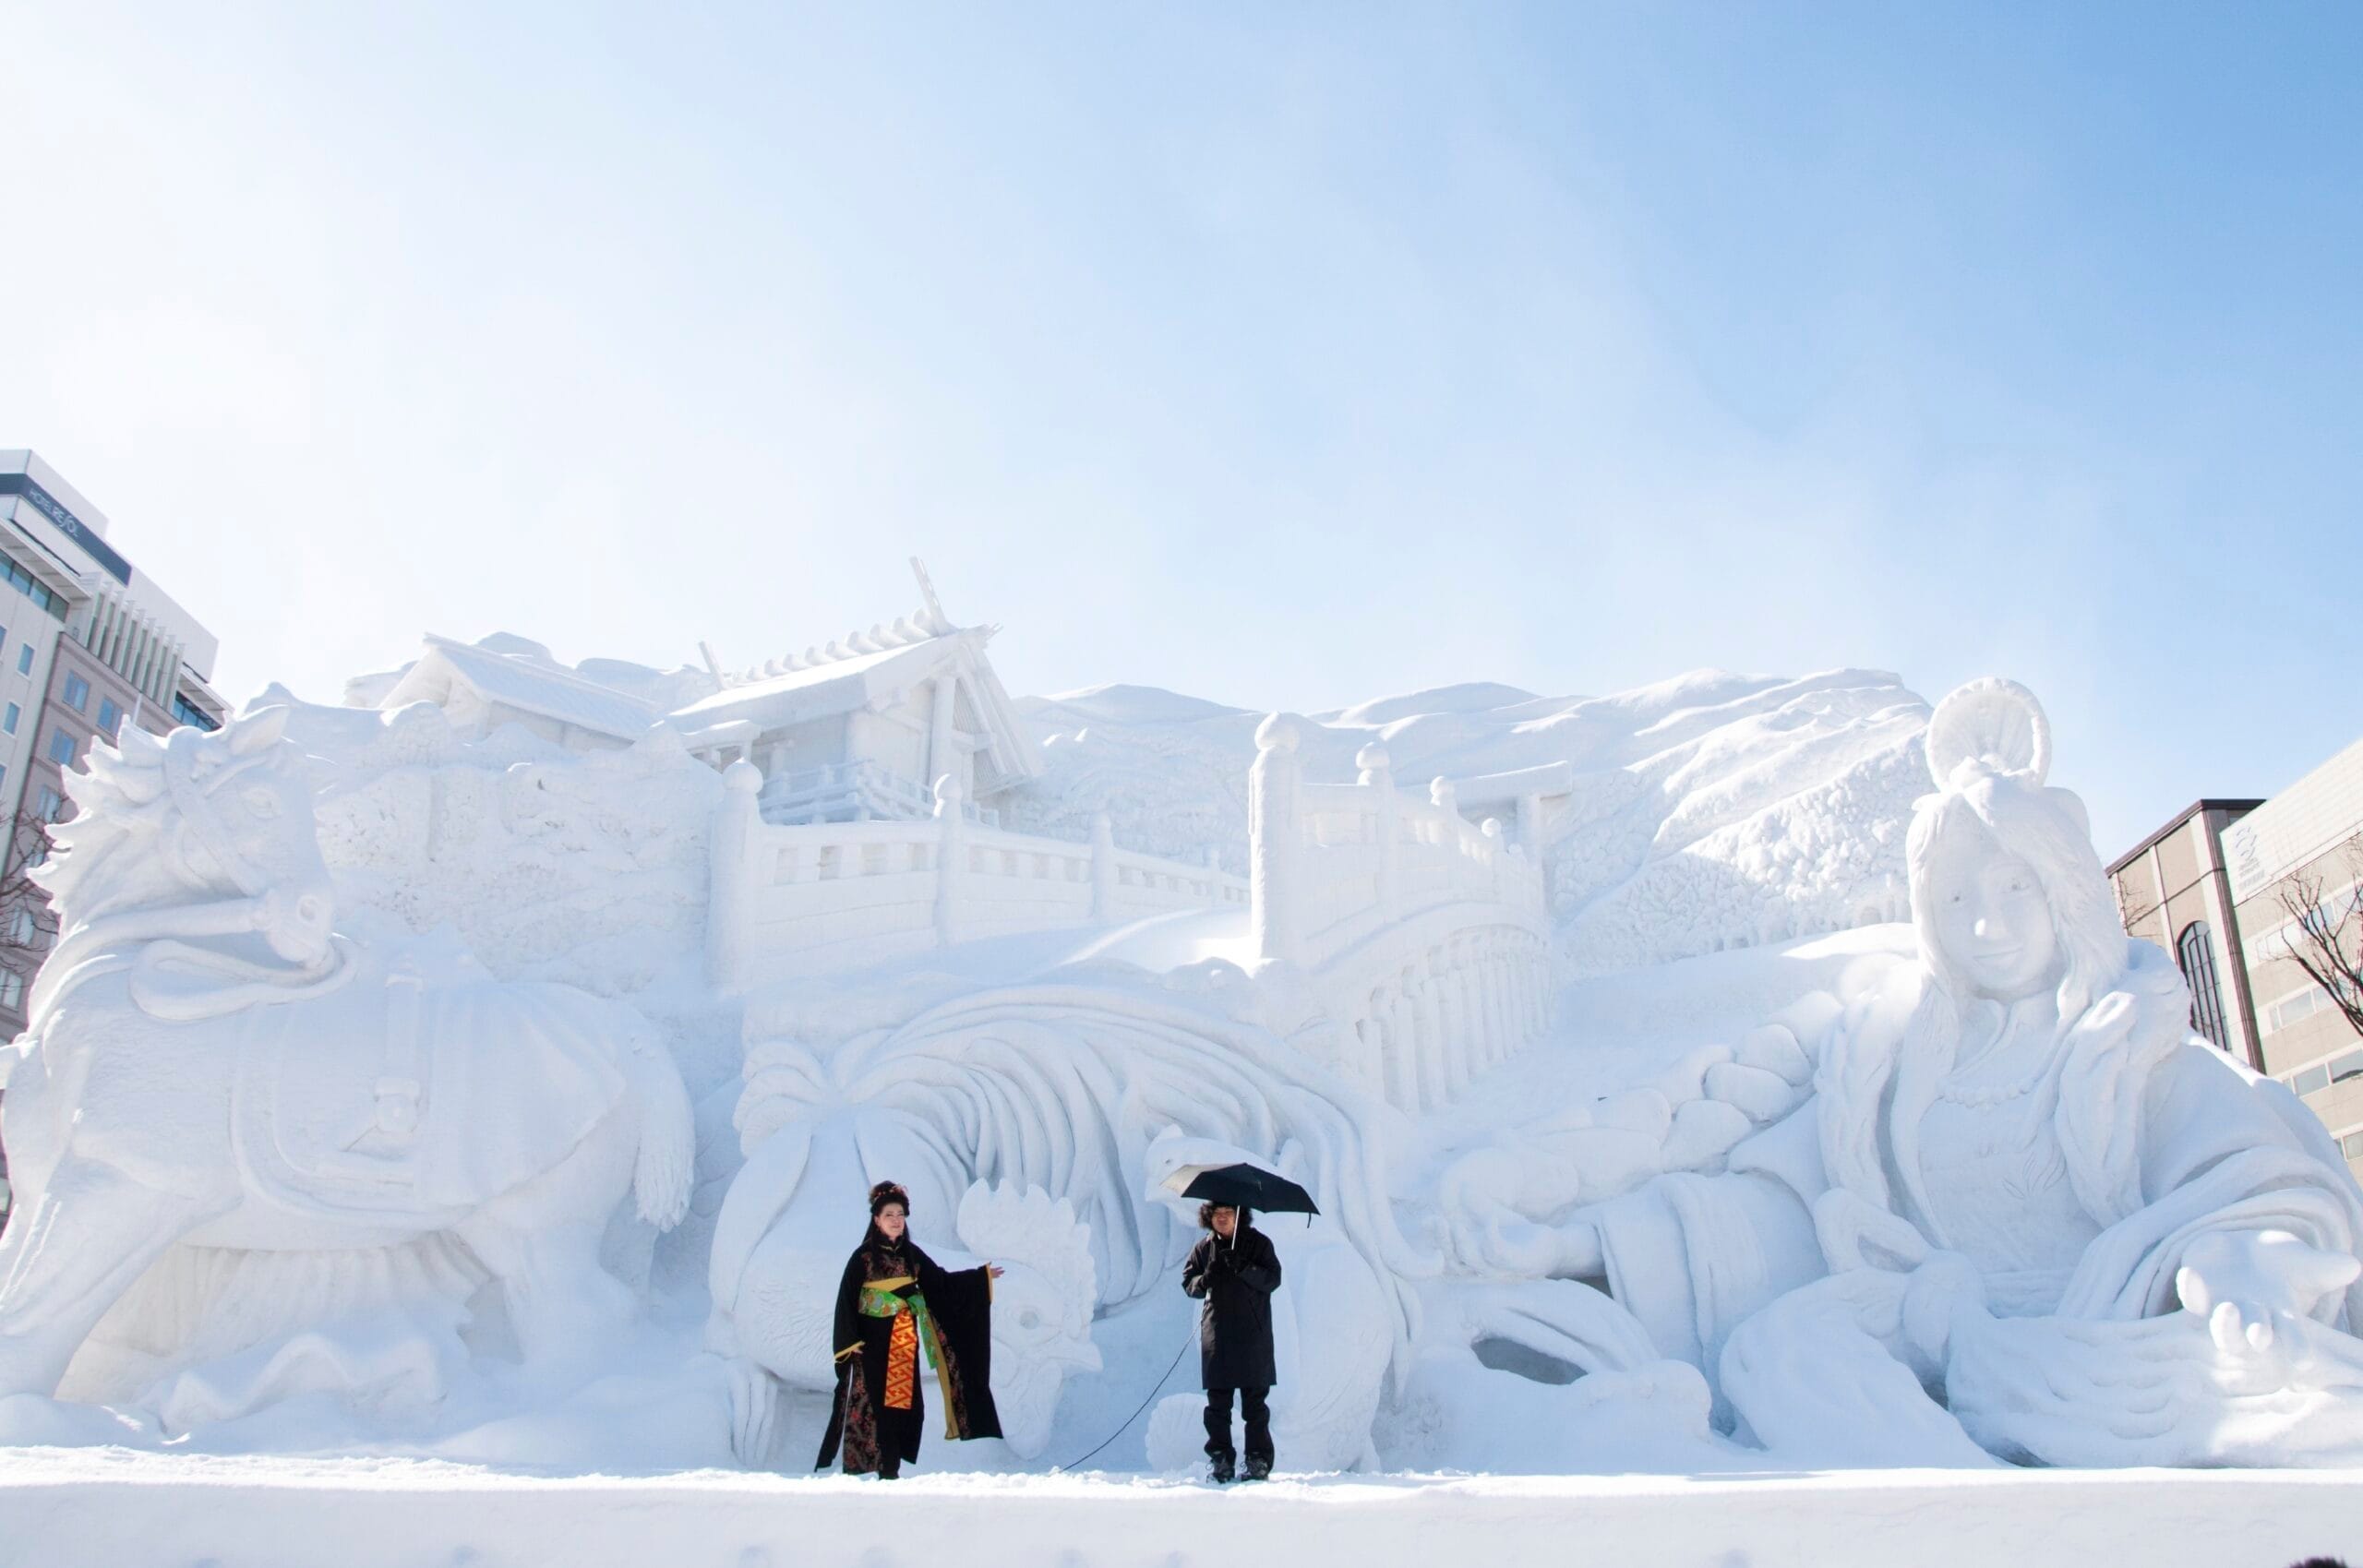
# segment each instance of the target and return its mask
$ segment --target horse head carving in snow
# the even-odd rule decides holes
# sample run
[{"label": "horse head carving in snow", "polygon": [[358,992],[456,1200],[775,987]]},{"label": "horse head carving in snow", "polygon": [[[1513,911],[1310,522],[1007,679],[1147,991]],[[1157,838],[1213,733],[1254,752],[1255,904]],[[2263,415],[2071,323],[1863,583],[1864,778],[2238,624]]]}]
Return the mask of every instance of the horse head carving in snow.
[{"label": "horse head carving in snow", "polygon": [[[339,936],[335,895],[318,845],[311,791],[280,709],[242,717],[215,736],[184,727],[162,741],[131,728],[66,781],[78,814],[51,832],[57,850],[38,873],[60,918],[60,942],[31,990],[29,1030],[15,1045],[0,1118],[18,1199],[0,1240],[0,1394],[52,1394],[96,1328],[125,1325],[169,1369],[176,1352],[246,1350],[311,1325],[301,1314],[356,1309],[347,1282],[388,1277],[377,1261],[427,1238],[452,1240],[466,1273],[498,1279],[518,1340],[529,1357],[574,1346],[631,1311],[630,1292],[598,1263],[606,1222],[628,1193],[648,1222],[670,1226],[686,1207],[691,1140],[688,1102],[672,1062],[635,1011],[562,986],[495,982],[464,953],[394,928],[366,944]],[[307,1287],[276,1292],[192,1291],[191,1279],[223,1279],[222,1255],[271,1254]]]}]

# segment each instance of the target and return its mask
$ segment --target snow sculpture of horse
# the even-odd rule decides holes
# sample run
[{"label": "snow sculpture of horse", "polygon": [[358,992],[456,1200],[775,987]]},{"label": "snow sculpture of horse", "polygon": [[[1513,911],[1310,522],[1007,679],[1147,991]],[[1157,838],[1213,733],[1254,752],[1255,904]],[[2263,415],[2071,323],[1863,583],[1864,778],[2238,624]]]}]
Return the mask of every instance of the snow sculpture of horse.
[{"label": "snow sculpture of horse", "polygon": [[29,1029],[13,1047],[2,1128],[18,1199],[0,1240],[0,1394],[51,1394],[102,1318],[150,1273],[220,1283],[260,1276],[223,1261],[274,1254],[270,1289],[217,1288],[209,1301],[182,1302],[181,1346],[224,1355],[314,1326],[290,1317],[348,1311],[367,1280],[406,1272],[387,1260],[439,1246],[446,1279],[496,1278],[520,1346],[530,1359],[588,1346],[634,1310],[632,1292],[600,1265],[602,1235],[628,1194],[649,1224],[669,1227],[687,1207],[692,1148],[690,1105],[670,1059],[636,1011],[563,986],[493,982],[463,955],[398,930],[366,944],[341,934],[305,776],[282,709],[264,709],[213,735],[184,727],[161,742],[133,728],[66,782],[79,814],[51,832],[58,852],[38,873],[60,916],[62,939],[31,989]]},{"label": "snow sculpture of horse", "polygon": [[[1158,992],[1145,976],[1139,987],[1044,983],[959,996],[894,1027],[864,1033],[824,1054],[798,1040],[763,1040],[750,1047],[737,1120],[749,1157],[719,1215],[711,1274],[716,1349],[764,1345],[763,1364],[794,1387],[829,1387],[827,1307],[873,1180],[892,1177],[912,1192],[914,1232],[923,1244],[976,1180],[1037,1187],[1066,1195],[1088,1233],[1102,1304],[1113,1307],[1176,1286],[1176,1271],[1195,1230],[1142,1189],[1151,1144],[1175,1129],[1273,1159],[1290,1143],[1358,1269],[1326,1308],[1376,1336],[1380,1352],[1368,1369],[1372,1395],[1407,1360],[1421,1310],[1413,1281],[1436,1275],[1440,1263],[1401,1237],[1368,1142],[1387,1108],[1302,1060],[1271,1033]],[[1350,1460],[1367,1451],[1370,1412],[1349,1401],[1327,1406],[1355,1430],[1321,1436],[1317,1445]],[[1323,1290],[1309,1275],[1300,1311],[1319,1324]],[[998,1397],[1005,1347],[997,1339],[994,1372]],[[1317,1332],[1342,1335],[1335,1314]]]}]

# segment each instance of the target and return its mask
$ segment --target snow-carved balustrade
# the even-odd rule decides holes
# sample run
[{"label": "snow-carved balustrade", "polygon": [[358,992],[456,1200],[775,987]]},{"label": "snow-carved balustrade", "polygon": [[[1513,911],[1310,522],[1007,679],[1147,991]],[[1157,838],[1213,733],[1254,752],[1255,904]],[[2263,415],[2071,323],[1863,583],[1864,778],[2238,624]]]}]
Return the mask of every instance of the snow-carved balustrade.
[{"label": "snow-carved balustrade", "polygon": [[[934,795],[924,784],[868,760],[856,760],[770,775],[758,793],[759,812],[764,821],[783,827],[834,820],[918,820],[933,816]],[[963,812],[971,820],[986,826],[999,826],[999,811],[964,802]]]},{"label": "snow-carved balustrade", "polygon": [[743,760],[727,769],[712,844],[708,952],[711,976],[724,987],[739,988],[762,976],[847,969],[939,946],[1027,932],[1116,924],[1193,909],[1244,911],[1250,897],[1246,880],[1220,869],[1212,854],[1197,865],[1118,849],[1106,814],[1096,819],[1091,841],[1081,844],[1022,833],[975,820],[955,780],[939,780],[931,818],[777,825],[764,820],[762,774]]},{"label": "snow-carved balustrade", "polygon": [[1253,940],[1258,964],[1292,964],[1310,976],[1327,1010],[1350,1040],[1349,1064],[1381,1087],[1390,1103],[1415,1111],[1450,1099],[1469,1079],[1538,1036],[1548,1027],[1552,999],[1550,931],[1541,867],[1505,836],[1497,819],[1475,826],[1462,817],[1449,780],[1434,780],[1424,800],[1396,788],[1385,748],[1372,742],[1356,756],[1360,775],[1353,784],[1308,784],[1299,757],[1304,720],[1275,713],[1259,727],[1250,793]]}]

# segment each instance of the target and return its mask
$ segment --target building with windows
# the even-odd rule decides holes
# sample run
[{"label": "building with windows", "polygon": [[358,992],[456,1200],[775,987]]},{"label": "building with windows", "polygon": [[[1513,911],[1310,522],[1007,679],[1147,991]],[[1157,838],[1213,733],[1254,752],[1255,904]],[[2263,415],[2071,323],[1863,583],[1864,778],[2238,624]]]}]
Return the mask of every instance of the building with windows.
[{"label": "building with windows", "polygon": [[2174,953],[2193,995],[2192,1028],[2249,1067],[2261,1071],[2262,1057],[2237,935],[2234,902],[2222,844],[2223,831],[2264,803],[2256,799],[2202,799],[2192,804],[2107,868],[2126,930]]},{"label": "building with windows", "polygon": [[8,586],[0,594],[0,802],[11,814],[0,919],[0,1030],[11,1035],[23,1025],[23,989],[49,939],[45,907],[22,879],[23,865],[44,852],[39,826],[66,810],[64,774],[84,761],[94,740],[113,738],[126,723],[162,734],[184,723],[216,728],[227,708],[209,684],[218,649],[215,636],[109,542],[107,518],[31,450],[0,450],[0,564]]},{"label": "building with windows", "polygon": [[[2193,994],[2193,1027],[2256,1069],[2286,1083],[2319,1116],[2363,1177],[2363,1035],[2338,1001],[2309,976],[2293,952],[2293,937],[2303,940],[2288,901],[2294,896],[2336,915],[2353,908],[2363,881],[2363,740],[2357,741],[2276,796],[2262,801],[2203,799],[2110,866],[2127,929],[2174,952]],[[2350,957],[2363,942],[2363,916],[2348,920],[2341,935]]]}]

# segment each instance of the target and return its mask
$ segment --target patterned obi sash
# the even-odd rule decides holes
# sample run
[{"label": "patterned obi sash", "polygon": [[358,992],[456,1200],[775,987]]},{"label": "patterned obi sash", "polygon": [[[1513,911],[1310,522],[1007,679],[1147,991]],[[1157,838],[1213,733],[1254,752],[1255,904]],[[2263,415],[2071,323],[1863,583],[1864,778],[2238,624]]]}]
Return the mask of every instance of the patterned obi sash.
[{"label": "patterned obi sash", "polygon": [[886,1359],[885,1383],[881,1403],[885,1408],[908,1409],[913,1407],[919,1344],[924,1340],[930,1363],[941,1379],[943,1374],[941,1339],[914,1277],[906,1275],[865,1282],[857,1306],[864,1316],[891,1320]]}]

